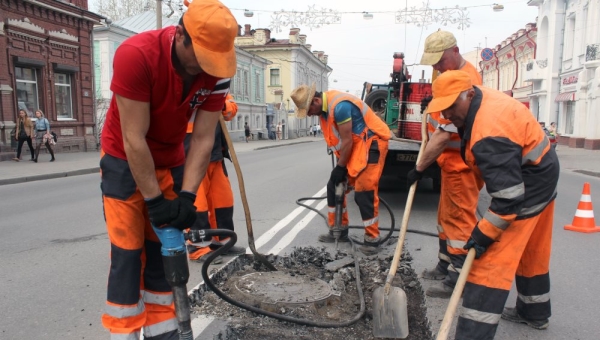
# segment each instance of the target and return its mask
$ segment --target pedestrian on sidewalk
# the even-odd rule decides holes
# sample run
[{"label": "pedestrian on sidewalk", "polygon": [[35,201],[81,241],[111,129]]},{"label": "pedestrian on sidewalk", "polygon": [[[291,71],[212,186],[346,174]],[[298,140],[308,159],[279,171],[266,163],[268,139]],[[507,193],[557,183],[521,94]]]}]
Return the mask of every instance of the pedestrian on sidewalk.
[{"label": "pedestrian on sidewalk", "polygon": [[34,131],[34,124],[28,116],[25,110],[21,109],[17,120],[16,129],[16,137],[15,137],[18,142],[17,151],[17,157],[12,159],[17,162],[21,160],[20,159],[23,143],[27,142],[31,155],[30,161],[34,161],[34,148],[32,144],[32,137],[35,136]]},{"label": "pedestrian on sidewalk", "polygon": [[[101,185],[105,219],[111,246],[106,305],[102,318],[102,325],[110,331],[112,339],[139,339],[142,331],[145,339],[169,340],[178,338],[178,326],[171,289],[165,277],[160,241],[151,226],[160,227],[169,226],[182,230],[191,227],[196,219],[196,193],[208,167],[215,132],[232,76],[236,70],[236,55],[234,45],[238,24],[229,9],[218,0],[193,0],[177,25],[139,33],[121,43],[114,56],[111,89],[113,93],[102,134]],[[187,158],[183,149],[187,124],[195,112],[194,126]]]},{"label": "pedestrian on sidewalk", "polygon": [[[429,103],[429,110],[440,113],[457,127],[461,138],[461,154],[465,162],[474,172],[479,180],[483,180],[492,199],[489,207],[481,220],[476,223],[463,249],[476,249],[476,259],[473,263],[463,294],[463,306],[457,325],[455,339],[490,340],[494,338],[500,318],[519,323],[524,323],[536,329],[544,329],[548,327],[551,314],[549,264],[550,259],[555,199],[560,168],[557,156],[548,139],[527,107],[518,101],[499,91],[481,86],[473,86],[470,75],[462,71],[447,71],[438,77],[432,85],[433,100]],[[518,295],[515,308],[504,308],[515,276]]]},{"label": "pedestrian on sidewalk", "polygon": [[36,146],[34,162],[38,163],[39,152],[43,143],[46,147],[51,156],[50,162],[55,162],[55,157],[54,152],[51,145],[53,138],[50,132],[50,124],[47,118],[45,118],[44,113],[39,109],[35,111],[35,113],[37,119],[35,123],[36,137]]},{"label": "pedestrian on sidewalk", "polygon": [[[430,111],[428,125],[429,139],[421,159],[407,175],[409,186],[423,177],[423,172],[432,164],[437,161],[441,169],[441,190],[437,216],[439,241],[438,262],[435,268],[427,269],[422,273],[423,278],[433,280],[443,280],[439,284],[430,286],[425,292],[427,296],[442,298],[450,298],[467,254],[463,247],[477,222],[476,211],[480,191],[483,184],[481,180],[477,180],[475,174],[464,162],[460,153],[460,137],[456,126],[450,121],[442,117],[440,112]],[[473,85],[482,85],[482,79],[475,67],[461,56],[454,34],[446,31],[439,30],[426,37],[424,51],[420,64],[425,65],[432,65],[433,69],[441,73],[454,70],[460,70],[469,74]]]},{"label": "pedestrian on sidewalk", "polygon": [[[225,158],[230,158],[224,133],[219,123],[216,128],[214,142],[211,153],[209,166],[197,192],[194,204],[196,208],[196,221],[190,228],[194,230],[223,229],[234,231],[233,212],[234,198],[224,161]],[[230,239],[214,237],[203,244],[187,245],[189,259],[198,262],[204,262],[209,253],[218,249]],[[238,107],[231,94],[227,94],[222,114],[225,121],[231,121],[237,113]],[[193,122],[189,122],[187,133],[184,143],[186,154],[189,149],[193,130]],[[240,255],[245,253],[245,248],[234,245],[223,254],[226,255]],[[214,260],[223,262],[221,257]],[[213,260],[214,265],[220,263]]]},{"label": "pedestrian on sidewalk", "polygon": [[281,137],[282,130],[282,127],[281,122],[278,122],[277,127],[276,125],[276,129],[277,139],[279,140],[283,139]]},{"label": "pedestrian on sidewalk", "polygon": [[[364,236],[364,243],[359,249],[366,255],[376,254],[379,250],[380,234],[378,226],[379,201],[378,192],[378,187],[388,149],[388,141],[392,135],[387,125],[363,102],[357,97],[338,91],[316,92],[316,84],[310,86],[302,85],[292,91],[291,96],[296,106],[296,117],[302,119],[308,116],[319,116],[325,140],[328,146],[335,154],[338,159],[337,164],[331,173],[327,186],[328,224],[330,228],[334,228],[335,212],[335,185],[348,181],[350,186],[355,187],[355,201],[359,208],[365,229]],[[349,242],[348,233],[348,214],[346,210],[346,202],[344,199],[344,211],[342,221],[343,230],[338,241]],[[319,236],[318,241],[326,243],[333,243],[335,239],[331,230],[327,233]]]},{"label": "pedestrian on sidewalk", "polygon": [[250,135],[250,128],[247,122],[245,122],[244,129],[246,143],[250,142],[249,141]]}]

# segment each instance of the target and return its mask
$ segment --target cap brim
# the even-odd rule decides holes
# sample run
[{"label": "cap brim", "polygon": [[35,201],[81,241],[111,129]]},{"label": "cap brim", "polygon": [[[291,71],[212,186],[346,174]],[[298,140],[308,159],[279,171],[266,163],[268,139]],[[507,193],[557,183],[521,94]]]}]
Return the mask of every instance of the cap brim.
[{"label": "cap brim", "polygon": [[442,52],[425,52],[422,57],[420,63],[422,65],[434,65],[438,63],[442,56],[444,52],[445,51],[440,51]]},{"label": "cap brim", "polygon": [[212,76],[219,78],[230,78],[234,76],[237,68],[235,48],[225,53],[211,51],[197,44],[193,43],[194,52],[197,60],[199,63],[202,70]]},{"label": "cap brim", "polygon": [[444,97],[436,98],[432,99],[427,108],[427,112],[440,112],[446,109],[452,105],[454,104],[461,92],[457,92],[457,93],[449,95]]}]

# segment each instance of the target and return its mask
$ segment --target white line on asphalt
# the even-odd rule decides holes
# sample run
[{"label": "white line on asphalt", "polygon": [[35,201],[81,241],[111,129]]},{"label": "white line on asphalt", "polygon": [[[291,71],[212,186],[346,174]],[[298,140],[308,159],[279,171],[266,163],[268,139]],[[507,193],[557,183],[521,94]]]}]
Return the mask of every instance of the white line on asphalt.
[{"label": "white line on asphalt", "polygon": [[[303,207],[298,207],[263,234],[255,241],[255,247],[258,248],[266,244],[281,230],[292,222],[297,216],[307,209]],[[293,227],[291,231],[286,234],[268,253],[272,253],[276,254],[292,242],[295,237],[308,223],[317,214],[312,211]],[[214,318],[203,316],[201,315],[191,320],[191,325],[196,338],[198,336],[213,322]],[[313,197],[321,197],[326,191],[326,186],[316,193]],[[316,206],[317,210],[321,210],[326,205],[326,200],[324,200]],[[188,291],[188,295],[199,288],[204,282],[203,279],[198,285]],[[316,200],[309,200],[304,202],[307,205],[312,205]],[[226,266],[236,258],[234,257],[224,264],[222,267]],[[247,254],[252,254],[249,246],[246,251]],[[278,248],[277,253],[273,250]],[[211,278],[215,274],[210,274]],[[284,246],[284,241],[287,242]]]},{"label": "white line on asphalt", "polygon": [[[299,214],[303,212],[306,208],[302,207],[298,207],[274,226],[258,238],[255,242],[255,246],[257,249],[261,247],[271,240],[273,236],[295,219]],[[326,187],[324,187],[312,197],[321,197],[326,191]],[[312,205],[316,200],[309,200],[304,202],[307,205]],[[246,253],[248,254],[253,254],[248,246]]]},{"label": "white line on asphalt", "polygon": [[[265,253],[270,254],[274,254],[276,255],[293,241],[299,232],[303,230],[314,217],[317,216],[317,213],[311,210],[307,215],[298,222],[287,234],[283,236],[277,244],[270,250]],[[320,210],[328,203],[325,201],[323,201],[316,206],[316,210]]]}]

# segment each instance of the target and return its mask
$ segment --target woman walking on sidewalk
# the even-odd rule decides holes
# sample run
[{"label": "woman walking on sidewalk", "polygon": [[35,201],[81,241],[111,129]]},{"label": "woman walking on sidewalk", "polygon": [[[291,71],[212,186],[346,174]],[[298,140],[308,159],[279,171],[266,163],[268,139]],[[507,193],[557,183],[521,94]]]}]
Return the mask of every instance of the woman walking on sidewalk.
[{"label": "woman walking on sidewalk", "polygon": [[35,160],[34,159],[34,149],[32,143],[32,137],[34,134],[33,123],[28,116],[25,110],[21,109],[19,112],[19,116],[17,120],[16,133],[16,138],[18,142],[17,153],[17,157],[12,159],[15,161],[20,161],[20,157],[22,149],[23,143],[27,142],[31,155],[31,161]]},{"label": "woman walking on sidewalk", "polygon": [[36,148],[34,162],[37,163],[40,150],[42,144],[44,144],[52,157],[50,161],[51,162],[55,161],[54,153],[51,144],[52,136],[50,133],[50,125],[48,120],[44,116],[43,112],[38,109],[35,113],[37,120],[35,123],[36,135],[36,140],[37,146]]}]

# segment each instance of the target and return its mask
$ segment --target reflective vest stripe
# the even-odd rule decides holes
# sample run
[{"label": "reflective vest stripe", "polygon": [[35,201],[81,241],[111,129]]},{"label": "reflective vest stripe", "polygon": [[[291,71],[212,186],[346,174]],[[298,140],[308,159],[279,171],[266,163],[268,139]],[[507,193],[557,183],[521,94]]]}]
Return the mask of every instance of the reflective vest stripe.
[{"label": "reflective vest stripe", "polygon": [[169,319],[152,325],[144,326],[144,331],[145,337],[152,337],[160,335],[177,329],[178,323],[176,317]]},{"label": "reflective vest stripe", "polygon": [[460,316],[464,318],[483,323],[492,324],[498,324],[502,315],[500,314],[491,313],[479,311],[473,309],[467,308],[463,306]]},{"label": "reflective vest stripe", "polygon": [[143,300],[145,303],[158,304],[156,305],[170,306],[173,302],[173,296],[171,292],[167,293],[155,293],[147,291],[145,291],[143,296]]},{"label": "reflective vest stripe", "polygon": [[135,316],[141,314],[145,309],[143,301],[140,299],[136,305],[117,305],[107,304],[105,308],[105,312],[106,314],[116,318],[123,318]]}]

